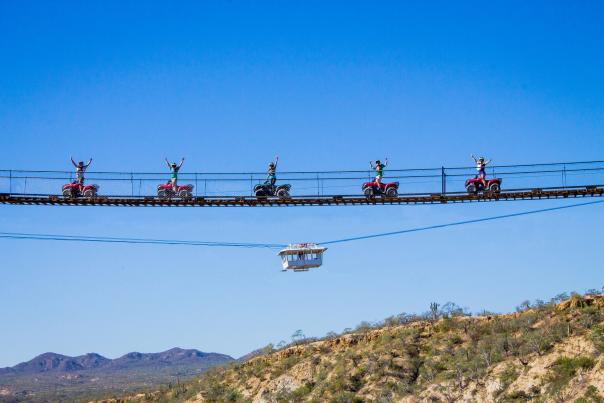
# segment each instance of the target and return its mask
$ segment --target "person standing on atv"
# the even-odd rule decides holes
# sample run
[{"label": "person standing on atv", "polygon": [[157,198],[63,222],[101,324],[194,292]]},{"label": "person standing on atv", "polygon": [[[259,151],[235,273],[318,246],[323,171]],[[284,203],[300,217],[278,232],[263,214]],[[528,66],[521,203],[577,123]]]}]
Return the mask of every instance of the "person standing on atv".
[{"label": "person standing on atv", "polygon": [[486,173],[485,169],[487,165],[491,162],[491,160],[485,161],[485,158],[483,157],[476,158],[474,155],[470,155],[475,162],[477,171],[478,171],[478,176],[481,180],[482,181],[484,186],[486,187]]},{"label": "person standing on atv", "polygon": [[382,164],[379,159],[375,161],[375,168],[372,162],[370,160],[370,169],[375,170],[375,181],[377,184],[379,189],[381,190],[381,181],[383,176],[383,172],[384,168],[388,165],[388,158],[386,158],[384,163]]},{"label": "person standing on atv", "polygon": [[265,182],[265,184],[273,186],[275,185],[277,179],[276,176],[276,171],[279,158],[280,157],[276,156],[274,161],[271,161],[268,166],[267,175],[267,179]]},{"label": "person standing on atv", "polygon": [[181,160],[180,164],[177,165],[176,162],[170,163],[167,158],[165,160],[170,170],[171,170],[171,174],[170,181],[172,185],[174,193],[177,193],[177,183],[178,173],[181,167],[184,162],[184,156]]},{"label": "person standing on atv", "polygon": [[82,186],[84,185],[84,173],[91,163],[92,162],[92,158],[90,158],[89,162],[85,165],[83,161],[79,161],[76,165],[76,163],[73,159],[73,157],[70,157],[72,163],[76,169],[76,179],[74,183],[76,183]]}]

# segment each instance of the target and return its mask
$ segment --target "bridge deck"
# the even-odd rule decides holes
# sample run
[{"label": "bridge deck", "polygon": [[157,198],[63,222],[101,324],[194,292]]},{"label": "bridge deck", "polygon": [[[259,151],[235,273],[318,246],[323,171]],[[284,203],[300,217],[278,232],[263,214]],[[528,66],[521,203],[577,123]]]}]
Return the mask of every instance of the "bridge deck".
[{"label": "bridge deck", "polygon": [[152,196],[100,196],[93,199],[86,199],[82,198],[70,199],[55,195],[29,194],[0,194],[0,204],[25,205],[103,206],[152,207],[246,207],[263,206],[267,207],[294,206],[370,205],[430,204],[530,200],[587,197],[599,197],[604,196],[604,185],[567,188],[519,189],[503,191],[499,193],[483,193],[476,195],[464,193],[424,194],[402,194],[397,197],[380,197],[368,198],[356,195],[298,196],[289,199],[267,198],[259,198],[251,196],[220,196],[194,197],[189,200],[174,199],[170,200],[160,200]]}]

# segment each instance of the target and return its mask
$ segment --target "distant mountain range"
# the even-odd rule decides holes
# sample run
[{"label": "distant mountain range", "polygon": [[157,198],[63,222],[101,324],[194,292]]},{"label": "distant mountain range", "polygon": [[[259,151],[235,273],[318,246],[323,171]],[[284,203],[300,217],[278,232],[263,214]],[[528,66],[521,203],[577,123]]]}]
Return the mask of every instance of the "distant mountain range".
[{"label": "distant mountain range", "polygon": [[202,372],[212,367],[234,361],[231,356],[215,353],[208,353],[193,349],[174,348],[160,353],[146,353],[132,352],[115,359],[110,359],[94,353],[73,357],[49,352],[40,355],[29,361],[21,363],[12,367],[0,368],[0,400],[16,401],[54,398],[59,399],[63,396],[73,397],[82,394],[90,395],[90,391],[107,393],[112,391],[119,392],[127,390],[133,391],[177,381]]}]

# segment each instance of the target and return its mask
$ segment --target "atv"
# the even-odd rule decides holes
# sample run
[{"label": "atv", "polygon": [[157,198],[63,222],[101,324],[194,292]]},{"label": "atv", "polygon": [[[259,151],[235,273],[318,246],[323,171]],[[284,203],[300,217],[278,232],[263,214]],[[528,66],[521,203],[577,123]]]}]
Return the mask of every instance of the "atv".
[{"label": "atv", "polygon": [[188,184],[186,185],[177,185],[175,190],[171,183],[164,184],[157,185],[157,197],[162,200],[166,200],[174,198],[178,198],[186,200],[192,198],[193,185]]},{"label": "atv", "polygon": [[366,197],[372,197],[376,195],[390,197],[398,197],[398,192],[399,182],[380,183],[373,181],[371,182],[367,182],[363,184],[362,189],[363,192]]},{"label": "atv", "polygon": [[73,183],[63,185],[62,189],[62,193],[63,197],[71,199],[82,197],[92,199],[96,197],[99,186],[97,185],[86,185],[75,182]]},{"label": "atv", "polygon": [[291,185],[287,184],[279,185],[273,185],[269,183],[264,183],[258,184],[254,187],[254,193],[256,197],[265,197],[276,196],[281,199],[285,199],[290,198],[290,193]]},{"label": "atv", "polygon": [[466,180],[465,185],[466,191],[470,194],[475,194],[486,191],[495,193],[499,193],[501,190],[501,185],[502,181],[500,178],[484,179],[484,180],[477,176],[474,177],[474,178]]}]

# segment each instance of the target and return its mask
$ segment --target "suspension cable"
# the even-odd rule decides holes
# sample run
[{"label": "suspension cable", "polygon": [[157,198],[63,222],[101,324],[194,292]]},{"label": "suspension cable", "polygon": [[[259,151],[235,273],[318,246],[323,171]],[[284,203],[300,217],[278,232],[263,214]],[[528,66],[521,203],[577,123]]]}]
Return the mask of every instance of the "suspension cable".
[{"label": "suspension cable", "polygon": [[604,203],[604,199],[603,200],[595,201],[541,209],[508,214],[488,217],[461,221],[443,224],[434,225],[401,230],[389,232],[360,236],[322,242],[319,244],[325,245],[348,242],[397,235],[414,232],[418,232],[449,227],[496,220],[535,214],[577,207],[579,207]]}]

